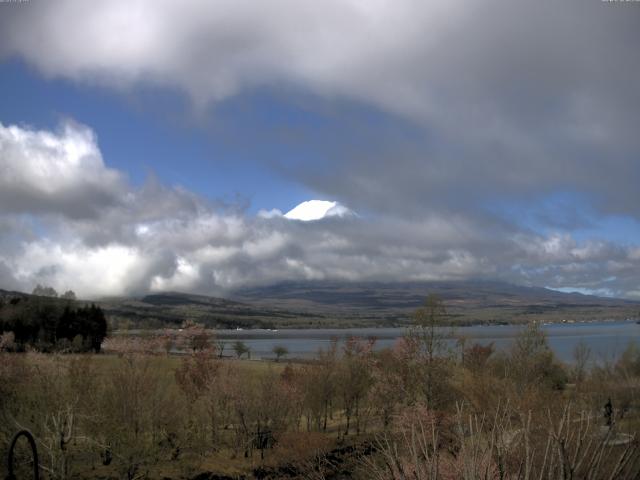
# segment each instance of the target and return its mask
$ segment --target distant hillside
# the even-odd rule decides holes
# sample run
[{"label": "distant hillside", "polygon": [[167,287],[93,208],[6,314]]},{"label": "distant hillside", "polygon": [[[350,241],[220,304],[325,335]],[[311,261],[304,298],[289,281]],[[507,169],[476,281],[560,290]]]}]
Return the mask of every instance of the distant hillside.
[{"label": "distant hillside", "polygon": [[534,320],[555,322],[565,320],[572,321],[635,318],[640,315],[640,302],[592,296],[575,293],[564,293],[544,288],[519,286],[503,282],[489,281],[451,281],[447,282],[405,282],[399,283],[359,282],[355,283],[329,282],[284,283],[267,287],[245,289],[234,292],[232,296],[236,300],[268,308],[276,305],[280,308],[319,312],[328,315],[346,313],[399,319],[404,318],[421,305],[427,295],[434,292],[444,299],[451,321],[467,323],[484,323],[523,322]]},{"label": "distant hillside", "polygon": [[324,315],[304,311],[296,312],[275,307],[268,307],[213,297],[172,292],[164,292],[137,298],[117,298],[101,300],[100,304],[106,312],[115,328],[129,327],[134,328],[147,328],[178,327],[186,321],[193,321],[214,328],[281,328],[285,326],[316,327],[331,322]]},{"label": "distant hillside", "polygon": [[[238,290],[229,294],[228,299],[175,292],[156,293],[137,298],[111,298],[98,301],[114,328],[149,328],[178,327],[188,319],[214,328],[298,328],[377,326],[400,326],[409,324],[411,313],[420,306],[428,294],[435,293],[443,297],[451,323],[462,324],[485,323],[521,323],[533,320],[546,322],[581,321],[640,318],[640,302],[553,291],[544,288],[526,287],[501,282],[479,281],[446,282],[414,282],[392,283],[368,282],[349,283],[343,282],[307,282],[285,283],[264,287]],[[0,291],[0,298],[28,294]]]}]

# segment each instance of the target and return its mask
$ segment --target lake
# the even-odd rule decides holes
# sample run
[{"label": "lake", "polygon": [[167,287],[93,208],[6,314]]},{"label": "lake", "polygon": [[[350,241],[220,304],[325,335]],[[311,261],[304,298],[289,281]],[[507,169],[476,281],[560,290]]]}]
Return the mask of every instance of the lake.
[{"label": "lake", "polygon": [[[217,337],[226,344],[224,355],[232,355],[231,343],[241,339],[251,350],[251,358],[273,358],[273,346],[281,345],[288,349],[290,358],[313,358],[320,348],[326,349],[333,338],[338,338],[340,342],[349,337],[376,338],[376,350],[392,346],[396,340],[406,332],[406,328],[353,328],[351,329],[327,329],[235,330],[216,330]],[[631,342],[640,342],[640,325],[632,321],[606,321],[583,323],[549,324],[541,327],[547,336],[549,346],[560,360],[569,363],[573,362],[573,352],[577,344],[582,341],[591,349],[591,361],[601,362],[617,358]],[[467,345],[476,342],[483,344],[493,343],[498,350],[508,349],[516,337],[524,327],[516,325],[463,326],[455,328],[455,335],[467,337]],[[456,344],[456,338],[449,338],[449,342],[452,347]],[[450,328],[442,331],[449,332]]]}]

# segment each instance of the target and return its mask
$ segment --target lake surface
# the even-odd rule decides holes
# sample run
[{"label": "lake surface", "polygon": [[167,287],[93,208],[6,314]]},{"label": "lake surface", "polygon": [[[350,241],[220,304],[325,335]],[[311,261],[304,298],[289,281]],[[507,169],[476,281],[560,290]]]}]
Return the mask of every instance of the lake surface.
[{"label": "lake surface", "polygon": [[[347,337],[377,338],[375,349],[391,347],[406,332],[406,328],[353,328],[351,329],[312,329],[250,330],[216,330],[217,337],[226,344],[224,355],[233,355],[231,344],[240,339],[251,349],[251,358],[274,358],[272,351],[275,346],[284,346],[289,350],[288,358],[313,358],[320,349],[326,349],[334,337],[343,342]],[[573,362],[573,350],[582,340],[591,350],[591,360],[597,362],[610,361],[618,357],[631,342],[640,343],[640,325],[632,321],[614,321],[565,324],[549,324],[541,327],[547,336],[548,344],[560,360],[569,363]],[[513,325],[456,327],[454,334],[466,337],[468,345],[474,342],[485,344],[493,342],[497,350],[507,350],[524,327]],[[455,337],[448,340],[452,348],[456,343]],[[451,329],[443,329],[443,333],[448,333]]]}]

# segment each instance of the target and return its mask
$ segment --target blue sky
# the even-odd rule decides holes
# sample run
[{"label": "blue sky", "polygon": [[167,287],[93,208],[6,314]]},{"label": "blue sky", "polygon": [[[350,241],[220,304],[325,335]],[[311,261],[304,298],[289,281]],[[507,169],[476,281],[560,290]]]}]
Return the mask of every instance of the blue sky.
[{"label": "blue sky", "polygon": [[[36,282],[74,289],[87,296],[179,289],[209,294],[285,280],[440,280],[482,278],[640,299],[640,214],[637,181],[640,176],[640,143],[636,127],[640,110],[640,61],[633,46],[639,41],[640,10],[579,2],[525,2],[507,5],[497,0],[464,9],[431,1],[415,4],[275,0],[265,3],[190,0],[179,8],[169,2],[141,1],[134,16],[123,0],[90,5],[76,0],[62,0],[55,5],[39,1],[0,4],[0,171],[0,268],[6,288],[30,289]],[[337,202],[299,206],[324,212],[325,217],[306,222],[283,214],[310,199]],[[84,271],[82,265],[108,272],[104,277]]]},{"label": "blue sky", "polygon": [[[216,128],[217,118],[197,119],[185,96],[169,89],[154,89],[122,95],[94,86],[80,85],[61,79],[46,79],[19,60],[13,59],[0,64],[0,87],[4,93],[4,100],[0,105],[0,121],[5,124],[26,124],[34,128],[53,130],[65,118],[91,126],[97,135],[100,148],[108,165],[126,173],[134,184],[142,184],[149,175],[155,175],[164,182],[181,185],[202,195],[231,202],[241,201],[250,202],[250,211],[265,208],[289,209],[313,196],[310,190],[285,178],[261,162],[270,158],[281,161],[308,161],[300,157],[303,152],[278,147],[251,134],[250,144],[245,144],[237,130],[232,131],[233,138],[224,138],[224,126]],[[226,102],[207,116],[230,117],[233,124],[243,124],[246,129],[260,128],[263,124],[271,122],[285,126],[289,123],[305,122],[313,126],[314,116],[280,103],[267,96],[250,101]]]}]

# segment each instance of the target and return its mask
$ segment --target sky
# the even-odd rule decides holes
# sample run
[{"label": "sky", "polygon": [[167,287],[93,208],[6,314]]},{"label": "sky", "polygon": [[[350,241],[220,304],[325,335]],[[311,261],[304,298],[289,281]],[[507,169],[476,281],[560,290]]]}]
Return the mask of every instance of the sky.
[{"label": "sky", "polygon": [[0,4],[0,288],[30,291],[38,283],[89,298],[170,290],[219,295],[244,287],[303,280],[394,281],[486,279],[640,300],[640,54],[640,2],[604,2],[599,0],[473,1],[294,0],[232,1],[107,0],[102,2],[26,0]]}]

